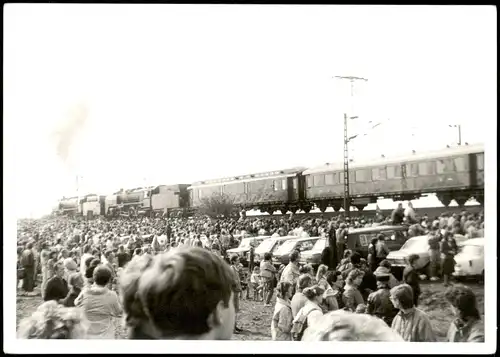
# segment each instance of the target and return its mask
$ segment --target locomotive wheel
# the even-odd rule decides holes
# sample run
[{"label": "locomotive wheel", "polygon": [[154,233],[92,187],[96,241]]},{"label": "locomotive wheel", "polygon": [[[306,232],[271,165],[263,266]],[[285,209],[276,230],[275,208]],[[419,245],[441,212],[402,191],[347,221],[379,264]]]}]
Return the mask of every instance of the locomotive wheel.
[{"label": "locomotive wheel", "polygon": [[304,209],[303,207],[303,211],[306,213],[309,213],[311,209],[311,207],[306,207]]},{"label": "locomotive wheel", "polygon": [[297,208],[293,208],[289,210],[294,214],[297,214],[295,213],[299,210]]},{"label": "locomotive wheel", "polygon": [[322,213],[324,213],[328,207],[328,205],[324,203],[320,204],[319,203],[318,207]]},{"label": "locomotive wheel", "polygon": [[339,212],[342,206],[341,204],[335,204],[334,203],[333,208],[335,212]]},{"label": "locomotive wheel", "polygon": [[481,206],[484,206],[484,197],[485,196],[481,195],[475,198],[477,202],[479,202]]},{"label": "locomotive wheel", "polygon": [[365,205],[355,205],[355,207],[356,207],[358,211],[363,211],[363,209],[367,206]]},{"label": "locomotive wheel", "polygon": [[280,210],[283,215],[287,215],[285,214],[289,211],[288,210],[287,208],[281,208]]}]

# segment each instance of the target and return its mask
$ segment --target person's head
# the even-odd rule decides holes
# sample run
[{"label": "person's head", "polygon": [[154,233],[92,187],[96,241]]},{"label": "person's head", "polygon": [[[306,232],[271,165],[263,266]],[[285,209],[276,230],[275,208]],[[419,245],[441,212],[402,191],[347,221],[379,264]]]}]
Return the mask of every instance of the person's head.
[{"label": "person's head", "polygon": [[30,242],[26,244],[26,249],[32,249],[33,248],[33,244]]},{"label": "person's head", "polygon": [[89,265],[89,267],[95,267],[99,265],[101,263],[99,259],[93,258],[95,259],[92,259]]},{"label": "person's head", "polygon": [[86,338],[86,331],[88,330],[89,324],[83,311],[78,308],[68,308],[59,304],[55,301],[51,300],[41,304],[33,314],[21,320],[18,330],[17,336],[21,339],[82,339]]},{"label": "person's head", "polygon": [[260,268],[257,266],[255,266],[253,270],[254,275],[255,274],[259,274],[260,272]]},{"label": "person's head", "polygon": [[353,265],[359,265],[362,257],[360,253],[356,252],[355,252],[350,256],[350,260]]},{"label": "person's head", "polygon": [[402,284],[392,288],[390,291],[390,299],[396,309],[405,310],[412,308],[414,306],[413,295],[413,291],[410,285],[406,284]]},{"label": "person's head", "polygon": [[278,284],[276,289],[278,298],[282,299],[287,300],[291,299],[293,292],[293,287],[291,283],[286,281],[278,283]]},{"label": "person's head", "polygon": [[311,286],[312,284],[312,276],[308,274],[303,274],[299,276],[297,283],[297,287],[299,292],[303,292],[304,289]]},{"label": "person's head", "polygon": [[456,284],[458,285],[453,285],[446,290],[444,295],[447,302],[449,302],[452,308],[454,315],[458,318],[464,321],[471,319],[479,319],[480,315],[477,306],[476,297],[472,289],[462,284]]},{"label": "person's head", "polygon": [[390,270],[392,267],[391,263],[386,259],[385,259],[380,262],[379,266]]},{"label": "person's head", "polygon": [[146,255],[130,262],[125,268],[120,277],[120,287],[127,324],[133,331],[145,334],[157,339],[186,338],[199,338],[223,340],[231,338],[235,321],[235,308],[233,302],[235,283],[234,276],[230,268],[222,259],[205,249],[193,247],[172,250],[154,257]]},{"label": "person's head", "polygon": [[120,245],[119,248],[118,247],[120,253],[123,253],[124,251],[124,246],[122,245]]},{"label": "person's head", "polygon": [[66,259],[63,263],[64,264],[64,268],[69,271],[76,271],[78,267],[75,261],[71,258],[70,259]]},{"label": "person's head", "polygon": [[298,263],[299,258],[300,254],[300,252],[296,250],[294,250],[290,255],[290,262],[293,263]]},{"label": "person's head", "polygon": [[114,254],[112,250],[109,250],[104,253],[105,258],[109,261],[113,260],[114,256]]},{"label": "person's head", "polygon": [[266,252],[265,254],[264,252],[264,260],[267,261],[271,261],[272,259],[272,254],[270,252]]},{"label": "person's head", "polygon": [[56,259],[57,257],[57,252],[55,251],[51,251],[49,254],[49,259]]},{"label": "person's head", "polygon": [[230,257],[230,263],[233,265],[237,265],[239,262],[239,257],[236,255],[234,255]]},{"label": "person's head", "polygon": [[313,270],[312,266],[306,264],[306,265],[301,266],[299,269],[299,274],[308,274],[312,276],[313,274]]},{"label": "person's head", "polygon": [[87,258],[86,258],[84,262],[86,268],[89,268],[91,263],[95,258],[92,256]]},{"label": "person's head", "polygon": [[413,267],[415,264],[419,259],[419,255],[415,254],[411,254],[408,258],[408,261],[409,265]]},{"label": "person's head", "polygon": [[377,240],[381,242],[385,242],[386,237],[385,236],[384,234],[380,234],[377,236]]},{"label": "person's head", "polygon": [[64,266],[62,262],[56,262],[54,265],[54,272],[58,277],[62,278],[64,275]]},{"label": "person's head", "polygon": [[366,312],[367,306],[364,304],[358,304],[355,310],[355,313],[358,314],[364,314]]},{"label": "person's head", "polygon": [[341,273],[337,271],[328,271],[326,274],[326,280],[330,286],[342,286],[343,282]]},{"label": "person's head", "polygon": [[373,238],[371,239],[371,243],[374,247],[377,243],[378,241],[378,238]]},{"label": "person's head", "polygon": [[350,271],[347,277],[346,282],[348,284],[357,287],[361,284],[364,273],[362,270],[356,269],[354,269]]},{"label": "person's head", "polygon": [[82,275],[79,273],[72,273],[74,274],[70,275],[69,280],[68,282],[71,287],[79,289],[82,289],[84,283]]},{"label": "person's head", "polygon": [[388,288],[390,279],[390,275],[388,274],[378,274],[376,277],[377,283],[377,287],[380,288]]},{"label": "person's head", "polygon": [[106,266],[102,265],[98,265],[93,271],[92,275],[94,283],[99,286],[103,287],[107,285],[110,281],[112,277],[112,273],[110,269]]},{"label": "person's head", "polygon": [[135,255],[141,255],[142,253],[142,249],[140,248],[136,248],[134,252]]},{"label": "person's head", "polygon": [[308,327],[304,333],[302,340],[311,342],[318,341],[357,341],[404,342],[403,338],[393,330],[382,320],[373,316],[365,314],[357,314],[343,310],[337,310],[328,313],[322,316],[312,325]]},{"label": "person's head", "polygon": [[67,249],[62,249],[60,255],[61,253],[62,258],[67,258],[69,255],[69,253]]},{"label": "person's head", "polygon": [[319,280],[324,277],[328,270],[328,266],[323,264],[321,264],[318,268],[316,278],[316,280],[320,281]]},{"label": "person's head", "polygon": [[310,301],[318,303],[318,304],[322,302],[323,298],[324,289],[321,287],[317,285],[313,285],[304,289],[303,292],[304,296]]}]

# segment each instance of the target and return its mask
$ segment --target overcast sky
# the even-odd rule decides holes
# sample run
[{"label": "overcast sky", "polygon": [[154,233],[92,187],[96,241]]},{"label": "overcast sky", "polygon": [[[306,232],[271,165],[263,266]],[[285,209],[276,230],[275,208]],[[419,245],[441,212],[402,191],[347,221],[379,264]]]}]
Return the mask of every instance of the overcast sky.
[{"label": "overcast sky", "polygon": [[[442,147],[457,141],[457,130],[449,128],[448,124],[461,124],[463,142],[487,142],[496,131],[496,13],[494,7],[403,7],[154,5],[31,5],[9,4],[4,6],[4,136],[6,159],[17,195],[16,215],[36,214],[53,206],[58,197],[75,194],[75,175],[82,175],[82,193],[95,192],[103,193],[148,184],[172,184],[298,166],[313,166],[342,159],[343,113],[352,109],[359,119],[349,127],[352,134],[363,131],[371,122],[385,122],[364,138],[353,142],[351,154],[356,161],[383,154],[387,156]],[[355,86],[355,101],[351,104],[349,84],[332,78],[337,75],[350,75],[369,78]],[[65,132],[70,144],[67,156],[57,154],[58,132]]]}]

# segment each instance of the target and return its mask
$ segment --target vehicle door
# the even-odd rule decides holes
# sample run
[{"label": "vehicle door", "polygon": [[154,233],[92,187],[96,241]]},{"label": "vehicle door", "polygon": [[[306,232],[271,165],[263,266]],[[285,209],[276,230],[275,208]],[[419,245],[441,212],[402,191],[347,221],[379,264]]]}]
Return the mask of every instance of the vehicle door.
[{"label": "vehicle door", "polygon": [[299,250],[299,252],[302,252],[307,251],[312,249],[317,239],[312,239],[308,240],[305,240],[297,243],[295,249]]}]

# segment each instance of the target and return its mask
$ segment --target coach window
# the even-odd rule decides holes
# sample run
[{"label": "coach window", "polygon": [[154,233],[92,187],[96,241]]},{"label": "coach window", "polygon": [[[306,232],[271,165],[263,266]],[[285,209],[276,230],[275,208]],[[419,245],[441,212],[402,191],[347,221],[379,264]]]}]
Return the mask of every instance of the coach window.
[{"label": "coach window", "polygon": [[315,175],[313,179],[314,181],[314,186],[324,186],[325,175]]},{"label": "coach window", "polygon": [[295,177],[293,180],[293,189],[296,191],[298,188],[298,179]]},{"label": "coach window", "polygon": [[333,173],[331,174],[326,174],[325,177],[325,184],[328,185],[334,185],[334,175]]},{"label": "coach window", "polygon": [[455,159],[454,157],[454,162],[455,168],[457,172],[462,172],[467,171],[466,162],[464,158],[465,157],[456,157]]},{"label": "coach window", "polygon": [[202,193],[201,189],[198,189],[198,199],[201,199],[202,197]]},{"label": "coach window", "polygon": [[426,176],[430,174],[428,168],[428,163],[424,162],[422,162],[418,164],[418,170],[421,176]]},{"label": "coach window", "polygon": [[392,179],[397,178],[401,178],[401,166],[388,166],[387,169],[387,178]]},{"label": "coach window", "polygon": [[414,163],[412,164],[411,165],[411,176],[414,177],[418,177],[419,173],[418,166],[418,164]]},{"label": "coach window", "polygon": [[451,172],[453,172],[453,161],[450,159],[438,159],[436,165],[437,173],[440,174]]},{"label": "coach window", "polygon": [[371,171],[372,176],[372,180],[374,181],[378,181],[380,178],[379,169],[377,168],[373,168]]},{"label": "coach window", "polygon": [[337,176],[338,176],[338,182],[336,183],[340,184],[344,184],[344,172],[339,172]]},{"label": "coach window", "polygon": [[313,180],[312,175],[308,175],[310,176],[307,176],[307,184],[308,188],[311,188],[313,185]]},{"label": "coach window", "polygon": [[478,154],[477,155],[477,169],[480,170],[484,170],[484,154],[482,153]]},{"label": "coach window", "polygon": [[355,183],[355,171],[349,171],[349,183]]},{"label": "coach window", "polygon": [[358,170],[355,172],[355,176],[356,182],[365,182],[367,181],[366,176],[366,170]]},{"label": "coach window", "polygon": [[282,186],[282,190],[286,190],[287,188],[287,179],[283,179],[281,180]]},{"label": "coach window", "polygon": [[274,191],[278,191],[280,188],[280,181],[278,180],[274,180],[273,183],[273,189]]},{"label": "coach window", "polygon": [[381,167],[380,169],[379,167],[379,174],[380,180],[386,180],[387,176],[386,172],[386,168],[385,167]]}]

